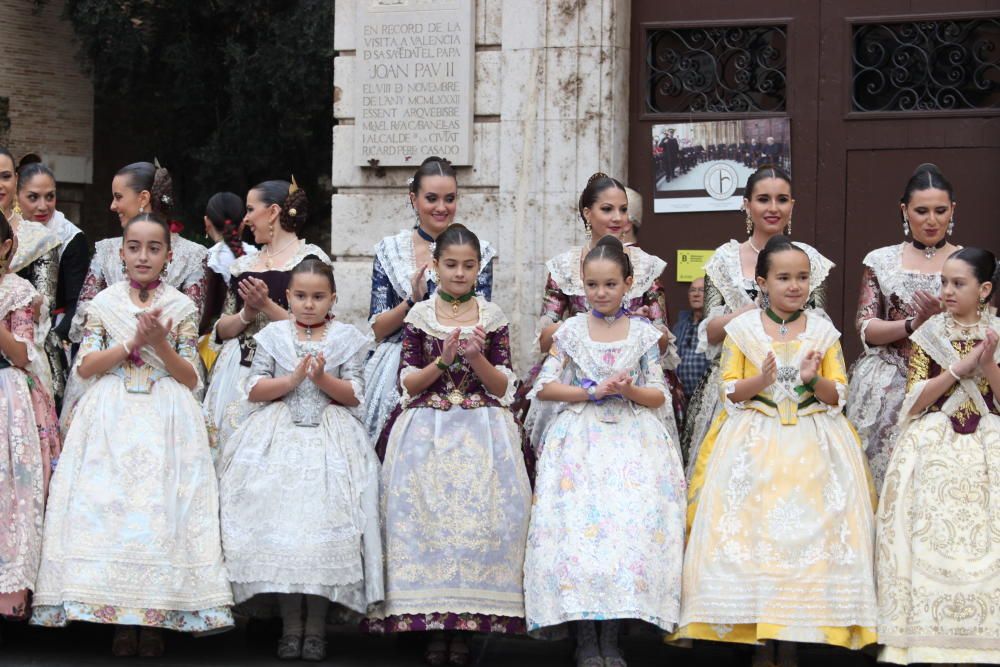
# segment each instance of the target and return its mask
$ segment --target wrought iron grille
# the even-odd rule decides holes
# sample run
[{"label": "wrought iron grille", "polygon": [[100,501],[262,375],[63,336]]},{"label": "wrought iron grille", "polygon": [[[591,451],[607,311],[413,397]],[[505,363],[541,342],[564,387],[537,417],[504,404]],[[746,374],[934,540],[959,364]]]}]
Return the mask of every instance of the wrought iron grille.
[{"label": "wrought iron grille", "polygon": [[852,110],[862,112],[967,110],[972,109],[1000,109],[1000,17],[970,19],[861,24],[853,26]]},{"label": "wrought iron grille", "polygon": [[646,36],[646,108],[649,113],[736,112],[784,112],[786,107],[786,58],[787,36],[785,26],[739,26],[700,28],[660,28],[648,30]]}]

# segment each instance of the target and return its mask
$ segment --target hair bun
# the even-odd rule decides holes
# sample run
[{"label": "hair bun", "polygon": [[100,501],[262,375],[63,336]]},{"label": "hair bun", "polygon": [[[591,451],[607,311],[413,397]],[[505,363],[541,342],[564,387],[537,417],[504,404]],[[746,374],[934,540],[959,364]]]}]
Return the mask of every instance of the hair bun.
[{"label": "hair bun", "polygon": [[37,154],[33,153],[26,153],[17,164],[16,171],[19,174],[26,167],[32,164],[40,164],[43,162],[41,157]]},{"label": "hair bun", "polygon": [[916,175],[925,172],[932,172],[938,174],[942,173],[941,172],[938,166],[933,163],[928,162],[918,165],[912,175]]},{"label": "hair bun", "polygon": [[283,228],[290,231],[300,231],[306,222],[308,215],[308,199],[305,191],[301,187],[297,187],[289,192],[281,208],[280,219]]},{"label": "hair bun", "polygon": [[590,176],[587,182],[587,186],[589,186],[599,179],[609,179],[610,177],[609,175],[603,172],[596,172]]},{"label": "hair bun", "polygon": [[174,198],[172,178],[168,170],[161,166],[157,166],[154,173],[152,189],[150,192],[152,201],[152,209],[164,216],[171,212],[175,203]]},{"label": "hair bun", "polygon": [[599,239],[595,247],[598,246],[609,246],[618,249],[624,249],[624,245],[619,238],[612,235],[608,234]]}]

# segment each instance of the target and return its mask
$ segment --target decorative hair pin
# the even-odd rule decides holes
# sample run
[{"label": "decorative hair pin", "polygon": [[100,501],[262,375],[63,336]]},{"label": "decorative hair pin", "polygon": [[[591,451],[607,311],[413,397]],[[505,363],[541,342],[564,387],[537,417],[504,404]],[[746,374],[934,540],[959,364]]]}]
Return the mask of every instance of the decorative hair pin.
[{"label": "decorative hair pin", "polygon": [[163,168],[161,164],[159,162],[158,157],[154,157],[154,161],[153,161],[155,169],[159,170]]},{"label": "decorative hair pin", "polygon": [[[300,189],[295,179],[294,174],[291,174],[291,183],[288,191],[288,195],[292,195]],[[294,213],[291,214],[294,215]]]}]

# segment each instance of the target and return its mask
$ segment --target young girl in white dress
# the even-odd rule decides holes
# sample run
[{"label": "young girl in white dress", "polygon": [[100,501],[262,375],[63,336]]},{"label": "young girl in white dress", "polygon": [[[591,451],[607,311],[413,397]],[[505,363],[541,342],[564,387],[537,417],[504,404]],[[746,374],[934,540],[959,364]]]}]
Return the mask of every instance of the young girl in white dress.
[{"label": "young girl in white dress", "polygon": [[781,666],[795,665],[795,642],[819,643],[858,649],[875,642],[874,521],[874,489],[859,440],[843,413],[847,381],[839,333],[827,318],[805,309],[812,285],[809,253],[782,235],[771,237],[759,254],[755,271],[764,306],[735,316],[725,326],[726,335],[720,365],[724,411],[716,420],[698,451],[688,489],[689,538],[685,553],[680,637],[757,645],[754,665],[772,664],[776,639]]},{"label": "young girl in white dress", "polygon": [[230,439],[219,462],[222,528],[224,552],[236,602],[266,603],[275,594],[285,630],[277,648],[278,658],[319,661],[326,657],[325,622],[330,601],[362,614],[383,597],[381,539],[378,522],[378,463],[361,421],[362,370],[372,339],[351,325],[333,321],[329,312],[337,296],[332,267],[321,260],[309,258],[292,269],[287,292],[292,318],[270,323],[255,335],[256,352],[245,387],[251,413]]},{"label": "young girl in white dress", "polygon": [[645,319],[627,316],[622,303],[633,284],[632,264],[619,239],[605,235],[585,257],[582,268],[586,297],[593,310],[570,317],[554,336],[553,345],[529,397],[558,402],[561,411],[546,432],[539,460],[525,565],[525,603],[529,631],[575,621],[578,665],[589,667],[621,667],[626,665],[618,648],[619,619],[639,619],[671,632],[679,619],[681,569],[684,544],[685,482],[679,452],[656,410],[671,400],[659,359],[660,330]]},{"label": "young girl in white dress", "polygon": [[64,406],[65,446],[50,491],[32,624],[61,627],[74,620],[117,625],[112,649],[115,655],[157,656],[163,652],[162,627],[185,632],[214,631],[232,626],[232,595],[223,565],[218,513],[218,487],[209,449],[208,433],[193,391],[200,386],[196,345],[198,313],[192,300],[160,279],[171,256],[169,226],[155,215],[141,214],[125,225],[121,256],[128,278],[108,286],[89,303],[82,342],[73,369],[84,389],[79,401]]},{"label": "young girl in white dress", "polygon": [[877,515],[878,635],[883,647],[878,659],[894,663],[1000,663],[1000,517],[997,513],[1000,496],[1000,350],[1000,323],[989,304],[1000,278],[1000,269],[992,252],[972,247],[955,251],[942,266],[940,295],[946,311],[931,317],[912,334],[907,393],[900,412],[900,432],[889,461]]}]

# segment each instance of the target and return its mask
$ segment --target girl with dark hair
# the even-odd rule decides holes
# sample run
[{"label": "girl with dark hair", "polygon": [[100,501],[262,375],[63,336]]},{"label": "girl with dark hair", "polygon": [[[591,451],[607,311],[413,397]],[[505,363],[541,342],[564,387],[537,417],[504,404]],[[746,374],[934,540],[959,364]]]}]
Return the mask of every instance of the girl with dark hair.
[{"label": "girl with dark hair", "polygon": [[[573,316],[591,311],[581,270],[583,258],[594,248],[600,239],[609,234],[620,239],[628,227],[628,202],[625,185],[604,173],[596,173],[590,177],[579,199],[578,209],[587,242],[563,252],[549,260],[546,265],[548,270],[538,331],[538,342],[541,354],[547,355],[555,332]],[[642,250],[637,246],[629,246],[627,250],[633,269],[633,281],[621,305],[631,314],[640,315],[650,320],[661,333],[660,349],[665,369],[674,369],[679,361],[667,324],[667,309],[665,295],[659,280],[667,262]],[[538,448],[555,409],[554,404],[542,401],[527,403],[526,395],[534,383],[544,361],[544,356],[531,370],[519,393],[521,409],[526,410],[524,423],[532,448]],[[677,414],[683,400],[682,390],[671,370],[667,376],[668,385],[676,399],[673,405],[665,406],[660,412],[676,447],[678,442]]]},{"label": "girl with dark hair", "polygon": [[337,296],[332,266],[318,259],[305,259],[291,270],[287,292],[292,318],[270,323],[254,336],[257,348],[245,387],[250,413],[228,442],[219,463],[221,519],[224,553],[236,603],[252,607],[272,606],[276,597],[284,628],[277,652],[280,659],[322,660],[325,656],[327,610],[332,601],[361,614],[383,599],[382,551],[378,515],[378,463],[360,420],[363,366],[372,338],[350,325],[334,321],[331,312]]},{"label": "girl with dark hair", "polygon": [[551,350],[528,398],[555,403],[559,410],[546,433],[539,460],[525,565],[525,596],[528,630],[539,630],[569,622],[575,624],[577,664],[581,667],[626,667],[618,646],[620,620],[639,619],[666,631],[674,630],[679,617],[686,506],[684,473],[679,451],[656,411],[671,400],[659,359],[660,330],[642,318],[629,317],[621,305],[634,280],[630,256],[616,237],[606,236],[583,258],[583,282],[591,312],[574,315],[554,335]]},{"label": "girl with dark hair", "polygon": [[879,593],[878,637],[882,648],[878,660],[900,664],[923,663],[1000,664],[1000,568],[1000,519],[996,510],[1000,489],[1000,349],[1000,323],[989,303],[1000,280],[1000,268],[993,253],[979,248],[966,248],[952,253],[942,266],[940,295],[945,311],[932,316],[911,335],[906,396],[899,409],[900,431],[890,456],[877,516],[876,569]]},{"label": "girl with dark hair", "polygon": [[511,365],[508,320],[500,308],[477,293],[483,249],[474,233],[455,223],[438,235],[431,264],[437,275],[435,297],[416,303],[405,316],[400,373],[403,409],[389,436],[382,473],[382,523],[384,534],[386,577],[384,609],[365,625],[374,632],[433,631],[424,655],[429,664],[468,664],[470,651],[462,632],[520,633],[524,631],[523,563],[532,492],[521,452],[521,434],[509,407],[514,397],[515,378]]},{"label": "girl with dark hair", "polygon": [[847,381],[839,334],[827,317],[805,308],[813,287],[809,253],[780,234],[769,239],[756,259],[755,274],[764,307],[744,312],[728,322],[720,367],[725,406],[698,452],[688,488],[689,537],[684,563],[681,627],[675,637],[756,644],[755,665],[774,664],[774,640],[778,640],[779,665],[795,665],[795,641],[823,643],[857,650],[875,642],[876,605],[873,554],[875,497],[863,452],[851,425],[843,414]]},{"label": "girl with dark hair", "polygon": [[282,321],[288,318],[287,290],[292,270],[306,258],[315,258],[332,267],[332,261],[322,249],[306,241],[300,234],[308,219],[308,197],[299,186],[293,182],[276,180],[266,181],[255,186],[247,193],[244,223],[262,250],[255,254],[247,253],[233,261],[229,268],[230,277],[222,315],[215,324],[211,334],[212,351],[217,355],[203,405],[212,438],[213,447],[221,447],[241,422],[243,403],[240,399],[240,388],[249,374],[256,348],[255,334],[272,322]]},{"label": "girl with dark hair", "polygon": [[128,278],[110,285],[90,302],[85,322],[84,337],[72,370],[84,392],[78,401],[64,405],[65,447],[52,486],[46,517],[42,555],[31,623],[56,628],[75,621],[116,625],[112,647],[113,655],[159,656],[163,651],[162,628],[197,633],[232,627],[232,596],[223,563],[218,513],[218,486],[209,451],[208,434],[194,393],[201,383],[196,347],[198,311],[191,299],[161,279],[172,252],[170,228],[161,217],[149,213],[138,215],[125,225],[119,258],[126,266]]},{"label": "girl with dark hair", "polygon": [[26,155],[19,168],[17,191],[19,204],[24,218],[44,225],[60,239],[57,276],[54,294],[45,295],[50,298],[52,328],[45,342],[45,349],[51,367],[56,396],[61,398],[65,385],[67,369],[67,354],[63,351],[69,347],[69,332],[89,263],[89,248],[84,233],[57,209],[57,186],[54,174],[48,167],[39,161],[29,161]]},{"label": "girl with dark hair", "polygon": [[236,259],[245,255],[254,255],[258,252],[255,247],[242,241],[243,221],[245,214],[243,199],[231,192],[219,192],[210,197],[206,205],[204,220],[205,233],[214,241],[214,245],[209,249],[207,263],[208,273],[204,308],[203,308],[198,333],[205,334],[210,331],[222,312],[230,278],[230,266]]},{"label": "girl with dark hair", "polygon": [[[791,236],[793,204],[791,177],[781,168],[763,165],[748,178],[744,191],[743,207],[747,237],[745,241],[731,240],[716,249],[711,259],[706,263],[703,308],[704,316],[699,325],[697,351],[703,353],[710,361],[709,369],[696,389],[688,406],[681,442],[689,479],[701,444],[715,420],[723,410],[723,402],[719,396],[720,370],[719,362],[727,324],[740,315],[757,309],[761,294],[754,278],[755,267],[761,251],[769,239],[783,233]],[[805,307],[815,309],[823,316],[826,301],[825,282],[834,264],[808,244],[795,240],[795,245],[808,254],[810,265],[810,291]]]},{"label": "girl with dark hair", "polygon": [[[409,185],[409,202],[416,215],[416,225],[376,243],[372,274],[372,291],[369,320],[378,343],[365,369],[365,422],[368,433],[380,455],[384,455],[385,443],[399,407],[398,373],[404,317],[416,303],[432,297],[439,282],[431,268],[436,240],[453,222],[457,207],[458,191],[455,168],[442,157],[429,157],[417,168]],[[490,300],[492,295],[493,261],[497,253],[489,243],[482,245],[482,260],[476,282],[476,293]]]},{"label": "girl with dark hair", "polygon": [[[112,183],[113,196],[110,210],[117,215],[123,228],[132,219],[143,212],[154,213],[165,219],[173,209],[175,201],[171,176],[166,169],[150,162],[140,162],[127,165],[116,174]],[[77,311],[70,329],[70,339],[78,343],[82,340],[87,305],[101,290],[127,278],[120,257],[122,236],[98,241],[77,304]],[[206,271],[207,251],[202,245],[186,239],[176,233],[171,233],[172,258],[166,268],[165,281],[192,299],[200,314],[204,303],[207,276]]]},{"label": "girl with dark hair", "polygon": [[865,258],[856,321],[864,352],[852,368],[847,415],[858,432],[870,464],[877,491],[881,491],[883,479],[898,433],[899,411],[906,392],[906,372],[911,352],[910,335],[942,309],[937,294],[940,289],[940,271],[947,257],[958,248],[950,243],[954,222],[955,201],[952,187],[934,164],[921,164],[909,179],[899,201],[904,238],[901,243],[873,250]]},{"label": "girl with dark hair", "polygon": [[17,275],[6,272],[14,253],[14,234],[4,215],[0,211],[0,395],[3,399],[0,409],[0,510],[0,530],[7,538],[0,540],[0,617],[24,619],[30,614],[29,591],[34,588],[42,547],[42,527],[50,475],[60,450],[59,429],[52,399],[39,381],[36,369],[44,360],[35,344],[33,302],[38,295],[30,283]]},{"label": "girl with dark hair", "polygon": [[59,254],[62,244],[60,237],[47,228],[43,222],[24,218],[17,199],[19,182],[13,159],[9,152],[0,147],[0,212],[5,216],[15,236],[15,254],[8,264],[7,270],[27,280],[37,290],[34,305],[36,346],[45,352],[44,362],[37,365],[38,375],[48,393],[54,397],[62,395],[64,390],[63,361],[59,354],[61,346],[46,345],[51,328],[51,310],[56,302],[59,267]]}]

